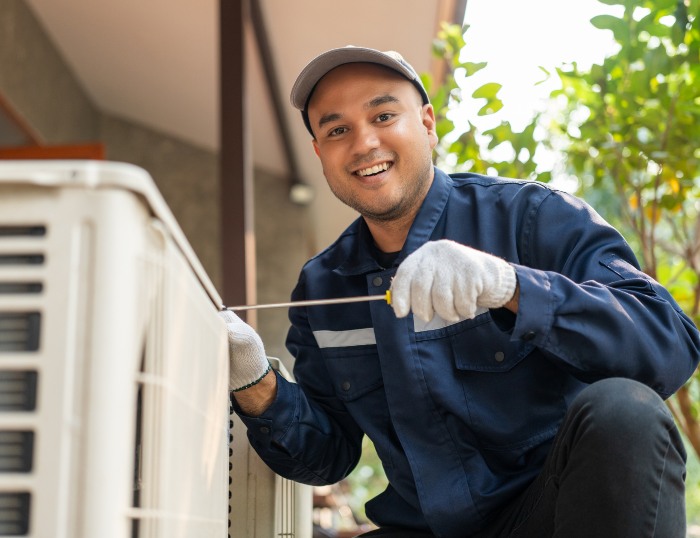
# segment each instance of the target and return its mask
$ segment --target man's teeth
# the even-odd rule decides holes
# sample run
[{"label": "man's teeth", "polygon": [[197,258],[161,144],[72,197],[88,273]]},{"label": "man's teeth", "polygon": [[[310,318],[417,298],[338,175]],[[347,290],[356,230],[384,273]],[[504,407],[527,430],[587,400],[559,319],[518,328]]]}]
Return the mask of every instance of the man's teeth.
[{"label": "man's teeth", "polygon": [[366,176],[376,174],[382,171],[386,171],[389,167],[389,163],[385,162],[380,164],[379,164],[372,167],[360,170],[357,173],[358,175],[363,177]]}]

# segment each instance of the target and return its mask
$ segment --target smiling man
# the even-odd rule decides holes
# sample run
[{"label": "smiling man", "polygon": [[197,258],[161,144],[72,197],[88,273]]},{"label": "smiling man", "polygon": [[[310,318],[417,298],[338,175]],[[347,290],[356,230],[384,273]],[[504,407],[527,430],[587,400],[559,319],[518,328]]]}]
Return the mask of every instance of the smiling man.
[{"label": "smiling man", "polygon": [[[416,88],[394,70],[375,64],[349,63],[335,68],[318,83],[309,102],[309,121],[314,133],[313,146],[322,163],[324,174],[333,193],[343,202],[363,215],[379,248],[384,251],[400,250],[413,220],[433,180],[431,153],[438,140],[434,130],[435,120],[432,107],[424,102]],[[404,232],[397,234],[399,228]]]},{"label": "smiling man", "polygon": [[686,452],[665,402],[692,374],[698,363],[700,340],[696,327],[661,285],[642,272],[625,239],[581,200],[538,183],[468,174],[447,174],[431,165],[436,140],[434,111],[416,72],[398,53],[346,46],[322,53],[304,68],[292,89],[291,102],[301,112],[331,191],[360,215],[337,241],[305,265],[291,298],[299,300],[392,293],[392,303],[373,302],[291,308],[287,347],[295,358],[295,385],[270,371],[263,344],[253,329],[229,312],[221,313],[228,325],[234,407],[246,424],[251,444],[270,467],[283,476],[309,484],[331,484],[347,476],[358,462],[363,435],[371,437],[386,472],[389,488],[367,504],[366,513],[378,526],[372,537],[641,537],[680,538],[685,536],[684,480]]}]

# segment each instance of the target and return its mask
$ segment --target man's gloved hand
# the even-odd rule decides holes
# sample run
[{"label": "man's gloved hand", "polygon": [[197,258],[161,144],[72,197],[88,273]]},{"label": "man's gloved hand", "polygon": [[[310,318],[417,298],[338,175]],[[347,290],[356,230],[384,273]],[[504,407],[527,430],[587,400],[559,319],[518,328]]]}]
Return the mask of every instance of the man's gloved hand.
[{"label": "man's gloved hand", "polygon": [[248,388],[256,384],[267,374],[271,367],[267,358],[262,340],[252,327],[239,318],[236,314],[229,310],[224,310],[219,312],[220,317],[226,322],[228,333],[230,369],[229,389],[234,392]]},{"label": "man's gloved hand", "polygon": [[400,264],[391,286],[391,303],[397,317],[405,317],[411,311],[418,317],[427,322],[431,320],[435,312],[446,321],[456,321],[461,318],[475,318],[477,307],[494,308],[502,307],[513,297],[516,287],[515,269],[505,260],[449,240],[440,240],[426,243],[411,254]]}]

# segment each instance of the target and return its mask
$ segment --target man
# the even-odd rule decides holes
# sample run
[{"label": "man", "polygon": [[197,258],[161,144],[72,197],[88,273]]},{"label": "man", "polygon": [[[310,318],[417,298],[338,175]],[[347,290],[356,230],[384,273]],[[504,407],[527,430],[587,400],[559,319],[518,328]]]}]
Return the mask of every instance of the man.
[{"label": "man", "polygon": [[304,265],[293,300],[382,294],[391,289],[391,306],[381,301],[290,309],[291,326],[286,345],[295,358],[295,385],[270,372],[261,340],[251,328],[230,313],[223,314],[229,326],[233,404],[247,426],[250,443],[272,469],[283,476],[310,484],[329,484],[344,478],[358,462],[363,434],[372,438],[389,480],[388,489],[367,504],[366,513],[380,528],[371,535],[402,537],[685,537],[684,486],[685,451],[664,401],[689,379],[698,362],[700,341],[697,329],[662,286],[641,272],[627,243],[584,202],[541,184],[466,174],[450,176],[432,166],[431,155],[437,141],[433,108],[416,72],[397,53],[348,46],[319,55],[300,73],[290,99],[301,112],[332,192],[361,215],[334,244]]}]

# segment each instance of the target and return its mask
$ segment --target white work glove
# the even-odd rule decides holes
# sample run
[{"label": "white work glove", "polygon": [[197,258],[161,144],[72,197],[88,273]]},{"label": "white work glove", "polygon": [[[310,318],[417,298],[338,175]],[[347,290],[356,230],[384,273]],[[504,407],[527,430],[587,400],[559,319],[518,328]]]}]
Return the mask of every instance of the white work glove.
[{"label": "white work glove", "polygon": [[411,311],[418,317],[428,323],[436,313],[446,321],[457,321],[462,318],[470,319],[476,316],[477,307],[494,308],[502,307],[513,297],[516,287],[516,276],[514,268],[505,260],[449,240],[441,240],[426,243],[411,254],[400,264],[391,285],[391,304],[397,317],[405,317]]},{"label": "white work glove", "polygon": [[226,322],[228,333],[230,369],[229,391],[239,391],[257,384],[268,372],[271,366],[267,358],[262,340],[252,327],[239,318],[236,314],[229,310],[224,310],[219,312],[220,317]]}]

